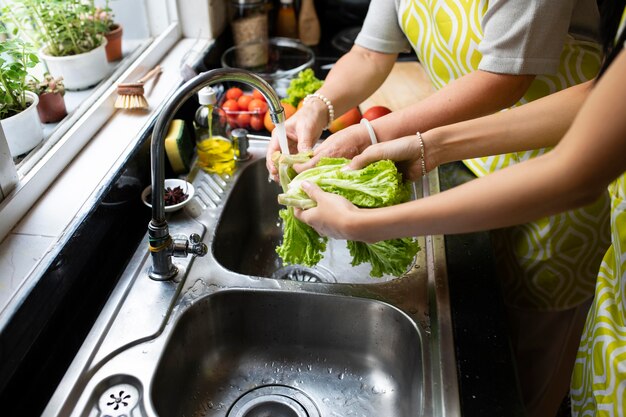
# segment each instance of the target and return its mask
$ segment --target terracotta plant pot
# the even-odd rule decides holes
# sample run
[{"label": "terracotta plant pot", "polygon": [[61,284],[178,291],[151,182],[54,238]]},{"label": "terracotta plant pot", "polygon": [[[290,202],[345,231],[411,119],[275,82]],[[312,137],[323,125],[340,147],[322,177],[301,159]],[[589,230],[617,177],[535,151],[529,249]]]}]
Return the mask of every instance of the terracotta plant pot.
[{"label": "terracotta plant pot", "polygon": [[63,119],[67,114],[64,98],[60,93],[44,93],[39,96],[39,103],[37,106],[39,117],[42,123],[54,123]]},{"label": "terracotta plant pot", "polygon": [[110,62],[120,60],[122,57],[122,39],[123,29],[119,24],[114,24],[112,30],[105,35],[107,40],[106,53],[107,61]]}]

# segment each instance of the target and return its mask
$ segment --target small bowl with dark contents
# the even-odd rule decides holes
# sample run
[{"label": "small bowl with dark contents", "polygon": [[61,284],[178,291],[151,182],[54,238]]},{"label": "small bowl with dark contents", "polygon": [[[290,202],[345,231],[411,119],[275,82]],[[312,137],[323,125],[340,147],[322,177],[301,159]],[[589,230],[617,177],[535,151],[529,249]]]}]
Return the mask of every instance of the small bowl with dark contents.
[{"label": "small bowl with dark contents", "polygon": [[[165,189],[164,190],[165,212],[168,213],[176,211],[182,208],[191,201],[195,193],[195,190],[192,184],[184,180],[178,179],[165,179],[164,184]],[[146,206],[151,207],[151,199],[152,189],[150,185],[143,190],[141,196],[142,200]]]}]

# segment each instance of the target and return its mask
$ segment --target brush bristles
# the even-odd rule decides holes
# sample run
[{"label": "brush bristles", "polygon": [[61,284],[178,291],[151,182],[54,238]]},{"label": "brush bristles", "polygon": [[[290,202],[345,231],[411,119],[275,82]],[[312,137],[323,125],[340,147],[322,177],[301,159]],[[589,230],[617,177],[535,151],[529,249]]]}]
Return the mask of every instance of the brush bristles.
[{"label": "brush bristles", "polygon": [[122,109],[144,109],[149,107],[148,103],[143,95],[129,95],[119,94],[116,99],[115,104],[115,108]]}]

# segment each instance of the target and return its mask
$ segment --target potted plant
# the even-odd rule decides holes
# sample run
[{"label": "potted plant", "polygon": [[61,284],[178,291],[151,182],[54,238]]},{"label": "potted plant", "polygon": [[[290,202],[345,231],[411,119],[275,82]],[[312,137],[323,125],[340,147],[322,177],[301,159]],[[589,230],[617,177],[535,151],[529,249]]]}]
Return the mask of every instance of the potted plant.
[{"label": "potted plant", "polygon": [[65,90],[62,77],[55,78],[47,72],[42,81],[31,80],[29,87],[38,95],[39,101],[37,109],[41,123],[53,123],[62,120],[67,114],[64,98]]},{"label": "potted plant", "polygon": [[38,102],[38,96],[29,90],[30,77],[27,70],[33,68],[39,61],[37,55],[30,49],[30,45],[17,38],[9,38],[0,43],[0,121],[6,137],[11,155],[15,157],[29,151],[40,143],[43,138],[43,132],[36,109]]},{"label": "potted plant", "polygon": [[100,20],[106,29],[104,35],[107,40],[107,43],[105,48],[107,60],[111,62],[119,60],[122,58],[122,40],[123,30],[122,26],[114,21],[114,16],[108,5],[108,0],[104,9],[98,9],[97,16]]},{"label": "potted plant", "polygon": [[110,70],[106,58],[105,47],[107,42],[104,34],[108,31],[105,25],[98,17],[99,10],[95,5],[93,0],[21,0],[3,8],[3,18],[8,20],[7,24],[14,26],[21,36],[28,36],[41,46],[39,54],[46,64],[50,73],[57,74],[63,77],[67,89],[83,89],[93,86],[106,77]]}]

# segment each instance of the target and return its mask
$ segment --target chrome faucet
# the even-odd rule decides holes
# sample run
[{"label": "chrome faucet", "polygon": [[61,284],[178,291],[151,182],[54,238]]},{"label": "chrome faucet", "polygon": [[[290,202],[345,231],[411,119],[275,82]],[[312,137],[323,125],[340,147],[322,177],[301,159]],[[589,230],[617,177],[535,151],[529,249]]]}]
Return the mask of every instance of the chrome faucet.
[{"label": "chrome faucet", "polygon": [[203,87],[219,82],[231,81],[246,84],[260,91],[268,102],[271,119],[274,124],[283,123],[285,119],[284,112],[280,99],[274,90],[267,82],[257,75],[248,71],[228,68],[230,69],[216,69],[201,73],[181,86],[166,102],[157,120],[153,131],[151,144],[152,206],[152,218],[148,226],[149,246],[152,258],[152,265],[149,270],[149,276],[155,280],[168,280],[177,276],[178,270],[171,260],[171,256],[184,257],[191,255],[204,256],[207,252],[207,246],[201,242],[198,235],[192,234],[188,241],[186,238],[173,240],[169,232],[164,209],[164,143],[169,124],[180,107]]}]

